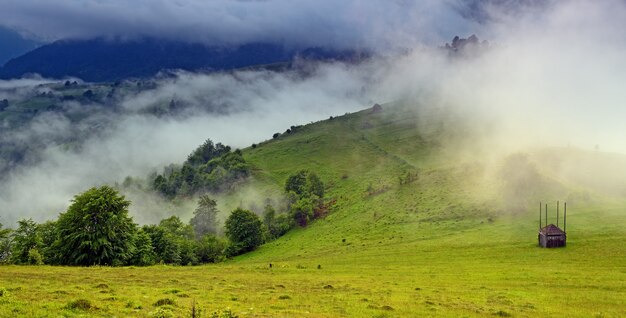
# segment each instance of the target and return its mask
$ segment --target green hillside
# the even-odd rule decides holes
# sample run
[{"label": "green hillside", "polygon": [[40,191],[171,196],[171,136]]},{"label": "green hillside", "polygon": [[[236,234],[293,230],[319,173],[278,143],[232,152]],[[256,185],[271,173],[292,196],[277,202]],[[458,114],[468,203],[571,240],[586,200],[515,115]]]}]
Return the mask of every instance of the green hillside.
[{"label": "green hillside", "polygon": [[[253,166],[253,179],[232,196],[221,198],[227,206],[281,195],[286,176],[302,168],[314,171],[326,182],[327,199],[335,202],[329,215],[263,246],[257,250],[221,264],[192,267],[153,266],[144,268],[0,266],[0,316],[40,316],[165,317],[170,313],[176,317],[191,317],[193,307],[201,318],[228,307],[240,317],[440,317],[509,316],[626,317],[626,250],[622,241],[626,238],[626,181],[622,178],[626,165],[625,156],[572,149],[530,149],[519,154],[493,150],[481,140],[489,133],[474,128],[463,118],[406,105],[383,105],[381,112],[370,109],[303,126],[242,151],[246,160]],[[537,248],[538,201],[548,202],[553,213],[556,200],[568,201],[568,247],[560,249]],[[557,222],[551,212],[549,223]]]}]

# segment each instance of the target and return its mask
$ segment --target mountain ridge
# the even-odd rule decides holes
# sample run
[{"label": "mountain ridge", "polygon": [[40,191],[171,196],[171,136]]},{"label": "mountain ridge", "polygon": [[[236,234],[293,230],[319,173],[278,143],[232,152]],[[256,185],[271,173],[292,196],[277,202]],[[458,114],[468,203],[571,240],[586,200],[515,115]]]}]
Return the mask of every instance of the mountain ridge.
[{"label": "mountain ridge", "polygon": [[161,71],[177,69],[188,71],[223,71],[260,65],[265,65],[292,61],[298,57],[325,60],[349,60],[357,57],[357,52],[348,50],[341,51],[319,47],[299,48],[291,48],[281,44],[262,42],[244,44],[236,46],[212,46],[196,43],[148,38],[124,41],[117,39],[96,38],[88,40],[61,40],[45,45],[7,62],[0,70],[0,79],[10,79],[17,78],[30,74],[36,74],[49,78],[77,77],[90,82],[107,82],[133,78],[142,78],[154,76]]}]

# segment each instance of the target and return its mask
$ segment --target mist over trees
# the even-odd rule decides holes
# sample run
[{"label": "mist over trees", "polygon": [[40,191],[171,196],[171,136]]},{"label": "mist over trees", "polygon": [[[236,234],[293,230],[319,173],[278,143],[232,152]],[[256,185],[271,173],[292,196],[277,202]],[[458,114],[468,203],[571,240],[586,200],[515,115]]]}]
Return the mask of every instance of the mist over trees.
[{"label": "mist over trees", "polygon": [[[270,204],[266,204],[261,217],[249,210],[237,208],[230,213],[221,232],[219,227],[217,201],[206,194],[200,195],[192,218],[186,224],[177,215],[164,218],[157,224],[138,226],[129,215],[128,209],[131,204],[117,189],[107,185],[91,188],[75,196],[70,207],[55,220],[39,224],[30,219],[22,219],[15,230],[0,228],[0,263],[25,264],[39,265],[43,264],[83,266],[101,265],[110,266],[122,266],[126,265],[147,266],[156,264],[189,265],[218,262],[254,250],[264,243],[282,236],[297,225],[305,226],[328,211],[323,201],[324,184],[314,172],[302,170],[289,176],[285,183],[285,193],[288,205],[277,210]],[[207,142],[189,157],[198,158],[196,165],[203,166],[203,160],[213,160],[209,150],[212,143]],[[222,231],[225,237],[219,236]]]},{"label": "mist over trees", "polygon": [[[230,222],[222,228],[218,221],[217,203],[210,195],[237,191],[237,184],[246,180],[252,171],[241,151],[208,139],[190,153],[182,164],[169,164],[159,173],[151,173],[144,179],[127,176],[121,184],[92,188],[75,196],[70,207],[55,220],[39,224],[30,219],[18,220],[16,230],[3,230],[0,236],[0,262],[19,264],[90,265],[107,265],[111,266],[132,265],[142,266],[155,264],[192,265],[217,261],[253,250],[263,243],[280,237],[296,226],[305,226],[316,218],[324,215],[324,185],[314,172],[296,171],[285,182],[285,201],[274,207],[266,202],[264,210],[253,209],[259,216],[250,211],[241,209],[233,211],[229,217]],[[149,195],[155,193],[172,202],[197,198],[197,206],[188,224],[174,216],[165,218],[157,224],[138,226],[129,214],[130,202],[119,192],[132,189]],[[93,85],[69,80],[64,83],[49,84],[45,82],[31,89],[39,90],[35,96],[45,102],[72,97],[71,103],[83,105],[103,102],[116,96],[116,90],[135,89],[129,83]],[[69,145],[80,138],[80,127],[75,134],[63,134]],[[136,86],[149,90],[154,84],[140,82]],[[73,127],[72,121],[62,121],[63,125]],[[237,227],[241,223],[250,227],[242,229]],[[294,132],[299,126],[291,126],[290,131]],[[66,110],[63,106],[57,110],[62,113]],[[106,111],[116,113],[119,108]],[[34,120],[49,117],[41,115]]]},{"label": "mist over trees", "polygon": [[476,55],[481,53],[489,49],[490,45],[487,40],[480,41],[476,35],[473,34],[467,38],[462,38],[458,36],[455,36],[450,43],[445,43],[443,48],[447,50],[450,55],[455,56],[467,56]]},{"label": "mist over trees", "polygon": [[217,229],[218,225],[217,216],[218,212],[217,206],[217,202],[209,197],[208,195],[201,195],[198,201],[198,206],[194,212],[194,214],[190,221],[190,225],[194,228],[195,234],[198,237],[202,237],[208,234],[217,234]]},{"label": "mist over trees", "polygon": [[266,236],[267,240],[273,240],[285,234],[293,227],[295,223],[291,217],[286,213],[282,213],[278,214],[274,207],[269,204],[265,206],[263,213],[263,223],[266,230]]},{"label": "mist over trees", "polygon": [[[250,208],[260,214],[238,207],[230,213],[222,229],[219,224],[217,202],[211,195],[226,191],[237,191],[236,182],[244,181],[250,174],[251,169],[240,150],[232,151],[230,147],[207,139],[187,156],[181,165],[171,164],[165,167],[162,174],[153,174],[144,179],[126,177],[121,185],[95,187],[76,195],[68,209],[56,219],[39,225],[31,219],[22,219],[15,230],[0,228],[0,262],[18,264],[44,264],[89,266],[96,265],[119,266],[127,265],[146,266],[156,264],[189,265],[216,262],[254,250],[262,244],[280,237],[296,226],[306,226],[315,219],[327,215],[329,206],[324,202],[325,186],[316,173],[306,170],[297,171],[287,177],[284,184],[284,201],[273,207],[267,200],[262,212],[257,208]],[[154,192],[167,200],[186,200],[196,198],[198,203],[188,224],[184,222],[177,216],[170,216],[155,224],[138,226],[129,215],[130,202],[118,191],[132,187],[141,191]],[[69,82],[70,87],[80,85]],[[88,98],[95,98],[91,91]]]},{"label": "mist over trees", "polygon": [[[236,166],[243,163],[233,147],[230,155],[222,154],[222,161],[202,172],[193,159],[183,171],[184,160],[179,161],[182,154],[188,154],[203,141],[200,136],[216,136],[223,142],[241,147],[258,141],[258,136],[271,136],[277,127],[325,118],[327,114],[354,110],[362,105],[360,100],[345,100],[346,95],[357,96],[363,85],[351,78],[341,84],[350,91],[317,99],[299,100],[303,94],[315,95],[326,92],[327,80],[351,76],[350,70],[334,67],[334,63],[315,63],[302,61],[300,66],[312,69],[313,74],[287,70],[279,71],[243,70],[230,73],[195,74],[182,72],[169,73],[152,79],[128,80],[109,83],[84,83],[77,79],[51,80],[35,78],[0,82],[0,100],[7,99],[10,106],[0,114],[0,210],[4,216],[1,222],[13,224],[23,217],[37,217],[67,208],[67,198],[95,184],[112,184],[128,176],[147,176],[149,182],[161,175],[157,183],[160,193],[167,198],[186,197],[231,188],[247,170]],[[48,189],[49,194],[31,203],[26,197],[34,185]],[[137,199],[130,212],[147,211],[150,207]],[[57,178],[63,178],[64,183],[48,184]],[[151,175],[156,167],[163,167],[175,163]],[[83,96],[89,90],[94,94],[90,99]],[[225,178],[234,181],[230,183],[216,181]],[[141,184],[146,190],[154,185]],[[157,222],[155,218],[147,217],[149,222]],[[247,127],[238,130],[232,127]]]},{"label": "mist over trees", "polygon": [[231,152],[231,148],[220,143],[215,144],[210,140],[206,140],[204,143],[192,152],[182,166],[171,165],[165,168],[163,174],[157,174],[153,179],[152,184],[152,188],[160,194],[167,198],[171,199],[177,196],[193,195],[200,192],[218,192],[230,188],[233,184],[249,175],[249,167],[242,155],[241,150],[236,150]]}]

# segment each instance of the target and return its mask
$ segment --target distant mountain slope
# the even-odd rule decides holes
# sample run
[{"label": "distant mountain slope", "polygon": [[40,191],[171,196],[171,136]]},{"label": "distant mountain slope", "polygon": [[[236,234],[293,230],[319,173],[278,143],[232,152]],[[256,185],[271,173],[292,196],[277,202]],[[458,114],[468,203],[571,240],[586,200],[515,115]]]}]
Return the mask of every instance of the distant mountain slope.
[{"label": "distant mountain slope", "polygon": [[203,70],[227,70],[250,66],[290,61],[297,55],[313,58],[327,59],[332,58],[343,59],[350,56],[351,52],[337,52],[318,48],[298,49],[288,49],[279,44],[263,43],[246,44],[236,47],[209,47],[202,44],[195,44],[154,39],[145,39],[133,41],[119,41],[100,39],[91,40],[69,40],[59,41],[41,47],[8,62],[0,71],[0,78],[6,79],[17,78],[30,73],[37,73],[45,77],[60,78],[71,76],[94,82],[111,81],[134,77],[148,77],[167,69],[181,69],[190,71]]},{"label": "distant mountain slope", "polygon": [[39,45],[36,42],[25,39],[16,32],[14,31],[0,26],[0,66],[1,66],[11,59],[19,56],[25,53],[34,49]]}]

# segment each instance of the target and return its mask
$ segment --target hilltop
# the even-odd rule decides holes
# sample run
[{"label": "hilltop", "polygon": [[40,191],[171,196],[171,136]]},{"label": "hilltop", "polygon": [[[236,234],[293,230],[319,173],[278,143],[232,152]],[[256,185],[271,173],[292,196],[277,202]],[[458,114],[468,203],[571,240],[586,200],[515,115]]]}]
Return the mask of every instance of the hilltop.
[{"label": "hilltop", "polygon": [[[161,312],[171,312],[178,316],[190,315],[193,306],[205,314],[227,308],[243,317],[316,317],[499,316],[624,316],[626,270],[625,251],[621,246],[626,234],[621,225],[626,223],[624,181],[618,178],[604,182],[591,176],[624,171],[625,156],[569,148],[521,150],[517,152],[496,151],[483,141],[492,132],[479,130],[460,116],[414,104],[394,103],[294,128],[241,151],[252,167],[252,178],[237,191],[221,198],[228,206],[281,195],[286,176],[300,169],[315,171],[326,184],[326,197],[336,201],[329,215],[227,263],[197,267],[98,268],[6,267],[0,272],[1,285],[6,290],[0,314],[35,316],[54,313],[71,315],[110,316],[155,316]],[[562,250],[537,248],[537,201],[550,202],[559,199],[568,201],[568,246]]]}]

